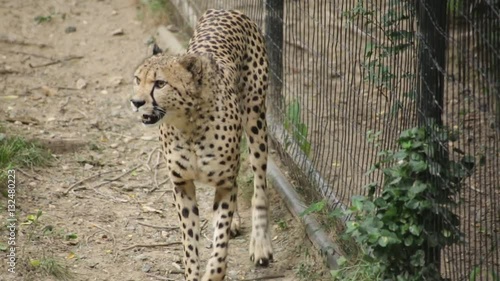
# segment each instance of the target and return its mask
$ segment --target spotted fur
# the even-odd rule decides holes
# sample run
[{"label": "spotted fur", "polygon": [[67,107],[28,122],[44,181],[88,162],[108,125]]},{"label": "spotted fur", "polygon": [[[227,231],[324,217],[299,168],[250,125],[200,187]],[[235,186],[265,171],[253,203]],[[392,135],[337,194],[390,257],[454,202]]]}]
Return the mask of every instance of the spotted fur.
[{"label": "spotted fur", "polygon": [[249,146],[249,160],[254,173],[254,192],[252,200],[252,229],[249,249],[250,257],[256,265],[267,266],[273,257],[268,217],[269,204],[266,189],[266,169],[268,152],[265,98],[268,86],[268,62],[263,38],[256,24],[240,11],[209,10],[200,18],[186,54],[175,56],[165,55],[155,47],[153,56],[145,60],[136,70],[134,81],[134,96],[131,101],[134,110],[141,112],[142,122],[146,124],[159,124],[161,141],[174,191],[174,198],[181,228],[184,253],[185,280],[200,281],[199,244],[200,235],[199,212],[196,201],[195,180],[215,186],[213,249],[201,280],[223,280],[226,273],[229,238],[239,232],[239,217],[237,213],[237,185],[236,180],[240,162],[239,148],[241,136],[245,132]]}]

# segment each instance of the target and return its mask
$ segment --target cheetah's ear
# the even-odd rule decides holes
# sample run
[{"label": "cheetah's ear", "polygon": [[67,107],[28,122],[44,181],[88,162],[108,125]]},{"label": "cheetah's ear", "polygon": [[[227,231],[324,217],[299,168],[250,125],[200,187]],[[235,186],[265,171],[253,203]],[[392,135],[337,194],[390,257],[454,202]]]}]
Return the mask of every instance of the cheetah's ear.
[{"label": "cheetah's ear", "polygon": [[153,55],[161,54],[163,52],[161,48],[159,48],[159,46],[155,43],[154,42],[153,51]]},{"label": "cheetah's ear", "polygon": [[197,79],[201,78],[203,69],[203,66],[202,57],[198,55],[192,54],[186,54],[181,57],[180,57],[178,61],[181,66],[183,67],[193,75],[193,78],[197,78]]}]

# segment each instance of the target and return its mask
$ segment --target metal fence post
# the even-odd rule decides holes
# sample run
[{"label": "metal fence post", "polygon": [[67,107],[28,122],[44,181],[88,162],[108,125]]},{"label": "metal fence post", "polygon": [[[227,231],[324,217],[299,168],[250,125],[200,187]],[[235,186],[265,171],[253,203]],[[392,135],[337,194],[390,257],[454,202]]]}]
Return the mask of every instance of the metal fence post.
[{"label": "metal fence post", "polygon": [[[283,62],[282,58],[283,46],[283,24],[284,4],[284,0],[266,0],[265,5],[265,32],[264,36],[266,41],[266,45],[269,61],[269,74],[270,80],[269,93],[270,101],[274,108],[283,108],[282,86],[283,82],[282,75]],[[275,111],[272,107],[271,111]]]},{"label": "metal fence post", "polygon": [[[423,0],[418,1],[418,22],[419,32],[418,67],[419,71],[418,99],[418,121],[420,126],[426,126],[432,130],[435,126],[441,127],[443,125],[442,118],[443,108],[444,86],[445,60],[446,50],[447,28],[446,22],[447,16],[447,1]],[[441,268],[441,249],[439,245],[435,246],[424,243],[423,248],[426,254],[426,263],[435,266],[435,270],[439,272]],[[435,161],[439,161],[443,165],[447,165],[448,159],[448,155],[446,149],[447,144],[440,143],[436,146],[438,150]],[[430,227],[435,227],[435,231],[440,228],[440,221],[434,221],[429,223]]]},{"label": "metal fence post", "polygon": [[443,110],[444,75],[445,63],[446,41],[446,15],[447,1],[424,0],[420,0],[418,6],[419,43],[419,72],[418,101],[419,121],[420,125],[428,124],[429,119],[434,119],[437,125],[442,125],[442,121],[441,117]]}]

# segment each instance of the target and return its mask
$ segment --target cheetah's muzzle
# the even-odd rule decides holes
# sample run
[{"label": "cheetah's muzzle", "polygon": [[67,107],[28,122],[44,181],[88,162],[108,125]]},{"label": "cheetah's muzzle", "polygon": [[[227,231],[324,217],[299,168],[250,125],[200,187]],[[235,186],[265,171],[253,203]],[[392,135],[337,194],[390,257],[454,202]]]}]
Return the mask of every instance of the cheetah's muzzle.
[{"label": "cheetah's muzzle", "polygon": [[146,125],[151,125],[157,123],[164,115],[164,113],[160,112],[155,110],[152,115],[148,114],[143,114],[142,117],[142,123]]}]

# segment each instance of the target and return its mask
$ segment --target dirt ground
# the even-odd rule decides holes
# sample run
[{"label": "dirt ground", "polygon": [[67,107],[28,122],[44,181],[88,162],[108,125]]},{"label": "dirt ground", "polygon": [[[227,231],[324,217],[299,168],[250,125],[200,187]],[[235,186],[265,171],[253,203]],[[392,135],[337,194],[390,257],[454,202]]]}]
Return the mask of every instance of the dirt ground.
[{"label": "dirt ground", "polygon": [[[132,92],[131,79],[134,68],[146,57],[149,50],[147,44],[155,33],[155,28],[144,24],[139,20],[136,2],[115,0],[59,1],[22,1],[0,0],[0,120],[8,135],[18,135],[37,140],[51,149],[55,159],[49,167],[37,167],[17,171],[16,203],[18,223],[16,274],[8,273],[8,262],[0,262],[0,280],[112,280],[182,280],[180,261],[182,257],[181,246],[173,242],[181,241],[177,228],[177,219],[158,150],[157,129],[143,127],[129,107],[128,100]],[[326,280],[316,255],[299,223],[290,215],[285,206],[276,194],[272,194],[272,221],[276,261],[267,269],[256,269],[248,259],[248,246],[250,226],[249,201],[251,190],[247,189],[250,176],[245,170],[240,179],[242,185],[239,206],[244,233],[231,242],[227,280],[258,280],[251,278],[266,277],[276,280]],[[207,222],[211,219],[212,188],[198,189],[198,197],[202,219]],[[210,243],[208,239],[202,240],[202,262],[207,260]],[[211,237],[211,223],[204,223],[203,236]],[[8,235],[2,228],[0,242],[5,243]],[[0,218],[3,225],[7,218],[6,211],[1,211]],[[31,216],[41,210],[43,214],[36,220]]]}]

